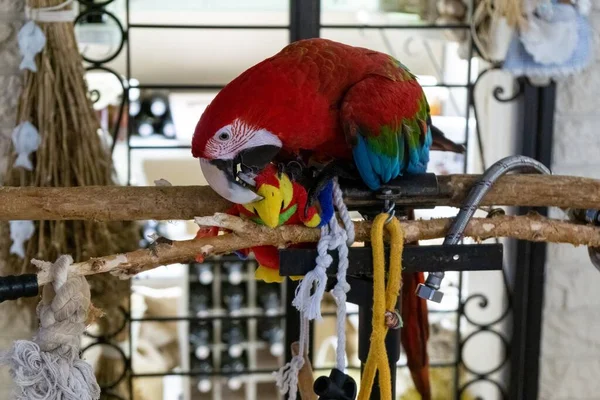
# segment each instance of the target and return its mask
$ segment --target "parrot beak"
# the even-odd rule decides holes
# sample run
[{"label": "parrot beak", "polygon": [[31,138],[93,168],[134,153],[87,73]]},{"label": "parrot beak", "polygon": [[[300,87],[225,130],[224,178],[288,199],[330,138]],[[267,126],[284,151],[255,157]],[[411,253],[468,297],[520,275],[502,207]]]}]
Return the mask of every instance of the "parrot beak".
[{"label": "parrot beak", "polygon": [[[237,182],[236,181],[232,172],[228,173],[222,169],[206,160],[200,159],[200,164],[203,175],[212,189],[224,198],[236,204],[244,204],[258,201],[263,198],[250,189]],[[233,171],[233,162],[231,162],[231,171]]]},{"label": "parrot beak", "polygon": [[212,160],[208,160],[200,159],[201,170],[206,180],[213,190],[226,199],[236,204],[245,204],[258,201],[262,199],[254,190],[253,176],[267,166],[279,151],[280,147],[273,145],[259,145],[242,150],[234,159],[224,160],[220,159]]},{"label": "parrot beak", "polygon": [[280,190],[268,184],[264,184],[259,188],[258,193],[264,199],[249,205],[251,209],[253,207],[256,212],[264,224],[272,229],[279,225],[279,218],[281,211],[283,200]]}]

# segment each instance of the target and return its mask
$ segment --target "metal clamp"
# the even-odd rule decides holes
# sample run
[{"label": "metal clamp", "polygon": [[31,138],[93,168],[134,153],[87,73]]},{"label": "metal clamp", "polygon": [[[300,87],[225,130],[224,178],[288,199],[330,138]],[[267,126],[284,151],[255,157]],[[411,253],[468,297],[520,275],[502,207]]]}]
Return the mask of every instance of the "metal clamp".
[{"label": "metal clamp", "polygon": [[315,380],[313,390],[319,396],[319,400],[355,400],[357,393],[357,385],[352,377],[335,368],[331,372],[329,376],[321,376]]},{"label": "metal clamp", "polygon": [[[395,216],[395,209],[396,203],[389,199],[385,199],[384,202],[384,208],[383,212],[389,214],[389,216],[386,220],[385,223],[386,225],[390,223]],[[383,194],[387,195],[391,194],[391,190],[388,189],[383,192]]]},{"label": "metal clamp", "polygon": [[[498,178],[507,173],[514,170],[530,170],[545,174],[551,174],[551,171],[541,163],[534,159],[523,156],[509,156],[493,164],[474,185],[459,212],[453,221],[443,243],[445,245],[455,245],[459,243],[470,220],[478,208],[481,201],[489,191]],[[439,290],[445,275],[445,272],[430,272],[424,284],[419,284],[416,291],[417,295],[424,299],[440,303],[443,297],[443,293]]]}]

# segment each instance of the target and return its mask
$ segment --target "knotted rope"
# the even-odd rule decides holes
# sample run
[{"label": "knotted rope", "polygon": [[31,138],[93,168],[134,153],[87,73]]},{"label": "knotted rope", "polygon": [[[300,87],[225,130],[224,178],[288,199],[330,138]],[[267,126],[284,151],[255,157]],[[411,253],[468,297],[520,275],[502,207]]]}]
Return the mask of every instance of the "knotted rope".
[{"label": "knotted rope", "polygon": [[[304,363],[304,356],[309,346],[309,320],[321,320],[321,304],[327,282],[326,272],[333,262],[333,258],[328,254],[329,250],[338,250],[339,261],[337,275],[337,282],[332,291],[337,306],[336,317],[337,342],[336,355],[336,368],[341,371],[345,371],[345,358],[346,336],[345,332],[346,312],[346,294],[350,288],[346,277],[348,266],[348,247],[354,242],[355,236],[354,226],[347,208],[343,201],[343,194],[336,179],[334,179],[332,192],[333,202],[345,227],[340,226],[334,214],[328,223],[321,228],[321,236],[317,246],[318,255],[315,268],[306,275],[299,284],[292,304],[300,311],[301,327],[299,342],[299,354],[275,373],[276,383],[282,394],[288,393],[289,400],[295,400],[297,392],[298,374]],[[314,286],[314,293],[310,294]]]},{"label": "knotted rope", "polygon": [[84,333],[91,303],[89,286],[84,276],[68,277],[69,266],[74,262],[70,255],[63,255],[53,264],[43,261],[31,260],[37,267],[50,268],[54,279],[52,285],[44,286],[42,300],[36,309],[40,324],[39,332],[33,341],[22,340],[16,341],[7,353],[0,355],[0,364],[8,365],[11,369],[11,375],[21,391],[17,395],[17,400],[95,400],[100,398],[100,391],[92,367],[79,357],[80,336]]},{"label": "knotted rope", "polygon": [[[386,315],[390,310],[394,310],[399,294],[402,276],[401,272],[402,268],[401,263],[404,244],[404,233],[398,219],[394,217],[386,225],[389,215],[385,213],[377,216],[373,224],[371,234],[373,261],[373,313],[372,332],[370,340],[371,344],[362,377],[358,400],[369,400],[376,373],[379,372],[378,376],[380,391],[380,399],[385,400],[392,400],[391,389],[391,374],[385,344],[385,338],[389,328],[386,322]],[[389,270],[387,288],[385,284],[385,267],[383,233],[385,227],[389,231],[391,244]]]}]

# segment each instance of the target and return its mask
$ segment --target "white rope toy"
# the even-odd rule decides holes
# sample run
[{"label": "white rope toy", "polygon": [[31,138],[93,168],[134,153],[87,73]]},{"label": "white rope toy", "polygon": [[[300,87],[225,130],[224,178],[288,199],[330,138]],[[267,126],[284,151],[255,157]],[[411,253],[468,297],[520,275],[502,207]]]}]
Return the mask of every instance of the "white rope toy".
[{"label": "white rope toy", "polygon": [[[342,268],[338,268],[337,279],[338,294],[342,289],[346,294],[347,288],[346,278],[348,246],[354,242],[354,227],[351,218],[343,201],[342,192],[337,181],[334,179],[333,186],[334,203],[347,230],[342,229],[334,215],[326,226],[321,227],[321,236],[317,246],[318,255],[315,268],[306,274],[298,286],[295,297],[292,303],[301,313],[305,313],[309,320],[322,320],[320,308],[327,281],[326,271],[334,261],[327,251],[337,249],[339,253],[339,263]],[[315,285],[314,294],[309,294]]]},{"label": "white rope toy", "polygon": [[[292,304],[300,311],[301,327],[299,342],[299,353],[276,373],[276,383],[282,394],[288,394],[289,400],[295,400],[297,394],[298,374],[304,363],[304,355],[308,348],[309,342],[309,320],[322,320],[320,308],[327,281],[326,271],[334,261],[327,251],[337,249],[339,259],[336,284],[332,291],[337,306],[336,315],[337,344],[336,349],[336,368],[341,371],[345,371],[346,363],[345,351],[346,343],[345,323],[346,319],[346,295],[350,288],[346,278],[348,266],[348,247],[354,242],[355,236],[354,225],[346,206],[343,201],[343,194],[336,179],[333,184],[333,201],[344,224],[344,230],[339,224],[334,213],[328,225],[321,227],[321,236],[317,246],[318,253],[316,267],[303,278],[298,287]],[[314,295],[309,294],[315,284]]]},{"label": "white rope toy", "polygon": [[345,230],[342,230],[334,216],[332,220],[336,221],[337,228],[342,231],[342,242],[337,247],[339,255],[338,271],[336,276],[337,282],[332,291],[337,306],[336,313],[337,342],[336,355],[336,368],[340,371],[344,371],[346,366],[345,347],[346,349],[346,332],[345,327],[347,310],[346,305],[347,292],[351,289],[347,281],[347,271],[349,263],[348,259],[349,247],[354,243],[355,237],[354,225],[352,221],[347,208],[343,201],[343,194],[336,179],[334,182],[334,204],[338,210],[344,224]]},{"label": "white rope toy", "polygon": [[19,400],[96,400],[100,398],[100,390],[91,365],[79,358],[80,338],[86,327],[87,314],[90,304],[90,290],[86,279],[81,276],[68,278],[68,270],[73,261],[72,256],[62,255],[54,264],[37,260],[31,260],[37,267],[50,268],[54,279],[52,285],[44,286],[42,299],[37,308],[37,313],[40,320],[39,332],[33,341],[22,340],[16,341],[7,353],[0,355],[0,364],[10,365],[12,377],[20,390],[16,397]]},{"label": "white rope toy", "polygon": [[299,347],[298,354],[293,357],[291,361],[272,374],[275,376],[276,384],[282,394],[288,394],[288,400],[296,400],[298,389],[298,375],[300,370],[304,364],[304,356],[307,354],[309,345],[310,323],[309,319],[302,312],[300,315],[300,328]]}]

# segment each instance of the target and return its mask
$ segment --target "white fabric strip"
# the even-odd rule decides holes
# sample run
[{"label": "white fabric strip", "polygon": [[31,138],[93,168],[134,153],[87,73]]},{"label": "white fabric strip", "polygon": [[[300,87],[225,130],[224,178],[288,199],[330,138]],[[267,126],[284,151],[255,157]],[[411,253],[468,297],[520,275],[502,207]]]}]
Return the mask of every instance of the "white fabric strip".
[{"label": "white fabric strip", "polygon": [[[25,12],[26,18],[38,22],[73,22],[79,13],[78,7],[78,3],[73,0],[67,0],[64,2],[53,7],[31,8],[26,5]],[[73,7],[66,9],[65,8],[71,5]]]}]

